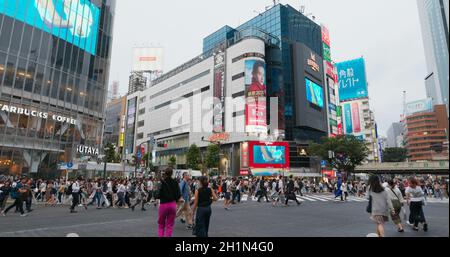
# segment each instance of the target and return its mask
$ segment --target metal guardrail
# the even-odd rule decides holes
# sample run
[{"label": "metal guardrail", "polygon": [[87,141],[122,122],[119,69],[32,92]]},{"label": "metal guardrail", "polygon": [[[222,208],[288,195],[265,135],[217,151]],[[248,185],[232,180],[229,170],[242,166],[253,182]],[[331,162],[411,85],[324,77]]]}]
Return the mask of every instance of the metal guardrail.
[{"label": "metal guardrail", "polygon": [[355,169],[356,172],[363,171],[425,171],[430,170],[449,171],[449,161],[436,161],[434,162],[413,162],[391,163],[372,163],[360,166]]}]

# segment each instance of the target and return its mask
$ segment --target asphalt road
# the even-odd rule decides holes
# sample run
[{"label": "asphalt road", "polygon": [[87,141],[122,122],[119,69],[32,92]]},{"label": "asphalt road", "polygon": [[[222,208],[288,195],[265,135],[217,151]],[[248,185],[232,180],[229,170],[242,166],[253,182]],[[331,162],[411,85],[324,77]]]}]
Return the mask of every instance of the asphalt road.
[{"label": "asphalt road", "polygon": [[[303,201],[301,207],[291,202],[289,207],[274,207],[269,203],[260,203],[250,200],[232,206],[230,211],[224,210],[221,202],[214,204],[210,228],[210,237],[363,237],[375,231],[375,225],[369,218],[365,210],[367,203],[359,201],[342,202],[324,201]],[[129,209],[104,209],[98,210],[91,206],[87,211],[78,206],[78,213],[70,214],[66,206],[46,207],[34,205],[34,210],[28,217],[21,217],[11,211],[6,217],[0,217],[0,237],[64,237],[70,233],[75,233],[82,237],[157,237],[157,209],[152,206],[147,206],[147,211],[143,212],[138,208],[133,212]],[[405,233],[401,234],[397,232],[391,221],[385,225],[387,237],[449,237],[449,207],[448,203],[430,203],[425,208],[425,214],[429,224],[429,232],[414,232],[411,228],[406,226]],[[185,226],[177,220],[174,230],[174,237],[191,237],[191,231],[186,230]]]}]

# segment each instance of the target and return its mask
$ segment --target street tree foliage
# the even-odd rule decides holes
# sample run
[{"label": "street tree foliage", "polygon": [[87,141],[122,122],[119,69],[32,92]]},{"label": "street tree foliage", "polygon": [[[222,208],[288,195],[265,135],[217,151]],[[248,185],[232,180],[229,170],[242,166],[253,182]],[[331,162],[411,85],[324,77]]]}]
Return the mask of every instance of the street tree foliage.
[{"label": "street tree foliage", "polygon": [[197,145],[193,144],[194,145],[191,145],[186,154],[187,164],[187,168],[190,169],[195,170],[199,170],[199,167],[202,162],[201,157],[201,153],[199,148]]},{"label": "street tree foliage", "polygon": [[169,167],[174,168],[175,168],[176,164],[176,158],[177,157],[173,156],[169,158],[169,164],[168,162]]},{"label": "street tree foliage", "polygon": [[149,165],[151,161],[150,157],[151,159],[150,153],[145,153],[145,154],[142,158],[143,162],[144,160],[145,167],[149,167]]},{"label": "street tree foliage", "polygon": [[383,151],[383,162],[389,163],[392,162],[405,162],[407,159],[407,149],[403,148],[399,148],[395,147],[397,148],[387,148],[384,150]]},{"label": "street tree foliage", "polygon": [[117,158],[114,145],[110,143],[108,143],[105,148],[105,156],[106,162],[111,163],[116,162],[117,160]]},{"label": "street tree foliage", "polygon": [[206,153],[205,159],[205,163],[207,168],[217,168],[219,167],[220,155],[220,148],[218,145],[212,144],[208,146]]},{"label": "street tree foliage", "polygon": [[[322,138],[321,144],[312,143],[309,149],[310,155],[319,157],[323,160],[327,160],[329,164],[335,169],[349,173],[354,173],[355,168],[363,163],[369,155],[370,151],[367,147],[364,141],[362,141],[355,137],[350,135],[346,135],[333,138]],[[329,155],[330,151],[335,153],[333,157]]]}]

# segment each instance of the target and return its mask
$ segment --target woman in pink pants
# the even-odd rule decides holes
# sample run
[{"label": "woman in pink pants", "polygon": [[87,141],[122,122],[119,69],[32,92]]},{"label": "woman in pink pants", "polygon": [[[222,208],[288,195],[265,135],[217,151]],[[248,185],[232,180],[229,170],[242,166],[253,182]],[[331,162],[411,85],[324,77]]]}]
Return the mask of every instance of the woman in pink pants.
[{"label": "woman in pink pants", "polygon": [[164,171],[163,178],[158,186],[158,190],[157,197],[160,201],[160,206],[158,212],[158,237],[172,237],[173,227],[175,222],[177,201],[181,200],[181,194],[180,189],[177,182],[172,178],[173,171],[170,167]]}]

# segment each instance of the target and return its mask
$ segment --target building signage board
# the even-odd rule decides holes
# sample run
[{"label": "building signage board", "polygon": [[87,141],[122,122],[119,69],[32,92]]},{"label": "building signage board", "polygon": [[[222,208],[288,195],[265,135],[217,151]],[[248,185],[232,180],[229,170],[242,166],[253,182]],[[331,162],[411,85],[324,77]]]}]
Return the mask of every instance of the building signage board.
[{"label": "building signage board", "polygon": [[162,71],[163,69],[164,53],[164,49],[160,47],[137,47],[133,49],[133,71]]},{"label": "building signage board", "polygon": [[248,169],[249,165],[249,144],[246,142],[242,143],[241,144],[241,169]]},{"label": "building signage board", "polygon": [[408,103],[406,105],[406,115],[409,116],[418,113],[425,112],[429,112],[433,111],[432,99],[430,98],[426,99],[425,99]]},{"label": "building signage board", "polygon": [[31,117],[35,117],[47,120],[48,119],[50,119],[57,122],[65,123],[74,125],[77,124],[77,120],[73,118],[56,114],[49,113],[31,109],[9,105],[6,105],[0,104],[0,110],[1,112],[12,113],[20,115],[23,115]]},{"label": "building signage board", "polygon": [[213,133],[223,133],[225,126],[224,122],[225,120],[225,98],[226,94],[225,89],[225,55],[224,51],[216,54],[214,58],[215,62],[214,63],[215,67],[214,68],[214,97],[215,99],[213,113],[214,116],[213,121]]},{"label": "building signage board", "polygon": [[307,57],[307,66],[308,66],[314,71],[319,73],[320,71],[320,65],[317,63],[316,58],[316,54],[312,52],[310,52],[310,55],[308,59]]},{"label": "building signage board", "polygon": [[322,40],[324,43],[325,44],[329,47],[331,47],[331,43],[330,36],[328,28],[322,25],[321,27],[322,29]]},{"label": "building signage board", "polygon": [[256,133],[267,134],[267,122],[266,85],[266,67],[265,62],[257,60],[246,60],[245,63],[245,79],[246,113],[246,133]]},{"label": "building signage board", "polygon": [[324,43],[323,44],[323,59],[326,61],[331,63],[332,62],[331,55],[331,50],[329,46]]},{"label": "building signage board", "polygon": [[92,156],[98,156],[99,154],[99,149],[95,147],[86,146],[84,145],[78,145],[77,148],[77,153],[79,153],[83,155]]},{"label": "building signage board", "polygon": [[0,0],[0,14],[4,14],[39,29],[51,34],[80,48],[95,56],[100,20],[100,16],[101,10],[95,4],[88,0],[57,1],[47,0]]},{"label": "building signage board", "polygon": [[353,60],[339,63],[337,65],[339,84],[339,97],[341,102],[366,98],[368,97],[368,86],[366,77],[365,62],[363,58]]}]

